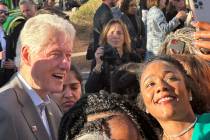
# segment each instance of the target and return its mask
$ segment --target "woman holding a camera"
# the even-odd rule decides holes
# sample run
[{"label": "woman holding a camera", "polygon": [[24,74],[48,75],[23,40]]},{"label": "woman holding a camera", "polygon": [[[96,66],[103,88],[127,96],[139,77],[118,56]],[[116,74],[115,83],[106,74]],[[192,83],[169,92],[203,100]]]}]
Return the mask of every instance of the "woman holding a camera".
[{"label": "woman holding a camera", "polygon": [[85,91],[88,93],[93,93],[97,92],[102,89],[109,91],[110,91],[110,80],[111,72],[117,67],[122,64],[124,64],[130,62],[140,62],[140,58],[135,54],[131,52],[130,42],[130,37],[128,31],[126,27],[121,20],[117,19],[111,19],[107,24],[104,28],[104,29],[101,35],[100,42],[100,47],[96,50],[95,54],[95,58],[92,64],[92,69],[91,71],[88,79],[85,86]]}]

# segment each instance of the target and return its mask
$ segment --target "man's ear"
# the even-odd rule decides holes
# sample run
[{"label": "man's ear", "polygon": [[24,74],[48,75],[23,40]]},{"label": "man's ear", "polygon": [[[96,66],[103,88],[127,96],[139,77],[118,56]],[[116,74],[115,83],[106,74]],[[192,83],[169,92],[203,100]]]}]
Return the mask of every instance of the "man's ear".
[{"label": "man's ear", "polygon": [[30,54],[30,50],[28,46],[25,46],[21,48],[21,58],[24,64],[29,65],[31,64]]}]

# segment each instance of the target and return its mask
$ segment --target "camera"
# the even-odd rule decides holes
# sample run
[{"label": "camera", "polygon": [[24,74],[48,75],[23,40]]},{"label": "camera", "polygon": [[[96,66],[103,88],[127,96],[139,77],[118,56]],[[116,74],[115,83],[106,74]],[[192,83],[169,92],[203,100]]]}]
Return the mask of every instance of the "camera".
[{"label": "camera", "polygon": [[115,64],[116,61],[118,56],[117,50],[110,45],[108,44],[107,44],[103,46],[104,50],[104,54],[101,58],[102,61],[103,59],[103,61],[108,63],[109,64]]}]

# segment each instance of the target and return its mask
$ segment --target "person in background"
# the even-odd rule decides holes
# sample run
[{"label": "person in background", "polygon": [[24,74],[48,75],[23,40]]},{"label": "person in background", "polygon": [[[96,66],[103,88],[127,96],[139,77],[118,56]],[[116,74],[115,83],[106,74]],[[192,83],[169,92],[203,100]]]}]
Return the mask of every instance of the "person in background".
[{"label": "person in background", "polygon": [[25,17],[27,19],[31,18],[31,17],[35,16],[36,12],[36,5],[33,0],[20,0],[19,3],[19,7],[21,12]]},{"label": "person in background", "polygon": [[174,139],[187,140],[191,139],[194,140],[204,140],[209,138],[210,134],[210,123],[209,119],[210,115],[209,113],[204,113],[207,111],[206,100],[198,90],[197,86],[191,78],[187,74],[185,70],[181,64],[175,59],[169,56],[159,56],[147,62],[140,76],[140,82],[141,92],[140,97],[143,101],[145,105],[147,112],[149,113],[158,121],[162,128],[161,135],[162,140]]},{"label": "person in background", "polygon": [[55,0],[47,0],[44,2],[44,6],[42,7],[54,7],[55,5]]},{"label": "person in background", "polygon": [[158,50],[159,52],[160,47],[164,41],[167,34],[174,30],[176,27],[180,25],[180,20],[183,21],[186,19],[186,15],[185,11],[179,11],[175,17],[167,23],[166,18],[162,10],[162,9],[166,7],[166,0],[148,0],[147,3],[147,5],[149,9],[149,11],[147,15],[147,44],[146,49],[147,47],[146,59],[148,59],[154,56],[158,55]]},{"label": "person in background", "polygon": [[63,91],[60,93],[56,93],[51,95],[51,96],[56,102],[59,106],[62,112],[66,112],[79,100],[83,93],[82,90],[83,86],[82,85],[82,78],[80,73],[76,66],[72,64],[70,70],[67,74],[65,81],[64,80]]},{"label": "person in background", "polygon": [[120,8],[122,4],[123,0],[118,0],[116,4],[116,6],[111,8],[112,12],[114,18],[120,19],[122,15],[121,9]]},{"label": "person in background", "polygon": [[139,4],[142,14],[142,20],[145,26],[145,30],[146,29],[147,17],[148,10],[147,5],[147,0],[140,0]]},{"label": "person in background", "polygon": [[[10,36],[11,40],[11,44],[14,51],[15,52],[18,39],[18,38],[23,27],[26,21],[30,18],[34,16],[35,16],[36,12],[36,6],[34,2],[32,1],[34,0],[20,0],[19,2],[19,6],[21,14],[23,14],[20,16],[24,16],[23,20],[21,20],[21,22],[16,25],[15,26],[15,22],[14,25],[15,27],[11,31],[8,36]],[[15,53],[14,54],[15,56]]]},{"label": "person in background", "polygon": [[87,94],[80,99],[63,117],[61,123],[59,131],[59,140],[119,140],[141,140],[145,139],[152,140],[157,140],[157,136],[146,115],[143,111],[140,110],[135,106],[125,101],[120,95],[112,93],[108,93],[104,91],[100,91],[99,93],[91,94]]},{"label": "person in background", "polygon": [[113,19],[108,22],[103,31],[101,35],[100,42],[100,47],[96,50],[95,55],[95,60],[93,61],[91,71],[85,86],[85,91],[88,93],[93,93],[103,89],[109,91],[110,91],[110,75],[113,70],[117,67],[123,64],[130,62],[139,62],[142,60],[136,54],[131,52],[130,39],[130,37],[126,26],[121,20],[117,19]]},{"label": "person in background", "polygon": [[94,49],[92,53],[93,53],[93,57],[94,55],[94,54],[96,50],[99,46],[99,42],[100,36],[104,27],[113,17],[113,15],[111,9],[113,7],[116,5],[118,0],[102,0],[102,4],[100,6],[96,11],[93,18],[93,37]]},{"label": "person in background", "polygon": [[144,60],[144,57],[146,49],[146,36],[145,31],[144,24],[141,18],[137,13],[137,4],[136,0],[124,0],[121,5],[121,10],[123,14],[121,18],[122,20],[126,25],[128,29],[130,35],[131,41],[131,47],[133,51],[141,57],[142,61]]},{"label": "person in background", "polygon": [[9,14],[8,8],[6,4],[1,2],[0,3],[0,87],[4,85],[7,81],[8,82],[11,77],[15,72],[16,71],[16,67],[14,61],[15,54],[15,50],[12,49],[11,44],[11,37],[7,36],[4,31],[3,28],[3,24],[6,20]]},{"label": "person in background", "polygon": [[30,18],[25,24],[20,35],[16,52],[16,64],[18,68],[18,71],[7,84],[0,89],[0,138],[4,140],[57,140],[57,134],[61,116],[62,114],[56,103],[48,97],[50,94],[62,91],[65,78],[70,68],[71,60],[71,56],[75,35],[75,30],[72,24],[65,20],[55,15],[45,14],[39,15]]},{"label": "person in background", "polygon": [[[178,12],[180,11],[184,11],[188,12],[185,10],[187,10],[185,2],[185,0],[169,0],[168,4],[165,9],[164,12],[164,13],[166,17],[167,22],[168,22],[175,17]],[[184,27],[185,23],[185,21],[179,21],[182,23],[172,31],[177,31],[175,30],[180,29]]]}]

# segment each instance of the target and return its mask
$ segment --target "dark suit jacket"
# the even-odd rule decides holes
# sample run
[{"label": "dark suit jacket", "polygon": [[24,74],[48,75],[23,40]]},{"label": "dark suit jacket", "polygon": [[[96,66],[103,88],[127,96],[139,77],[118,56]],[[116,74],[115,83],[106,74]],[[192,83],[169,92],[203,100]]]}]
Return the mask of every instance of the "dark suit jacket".
[{"label": "dark suit jacket", "polygon": [[[123,14],[122,13],[121,19],[125,24],[127,27],[128,31],[130,35],[131,41],[131,46],[133,49],[140,48],[146,49],[146,36],[145,31],[144,24],[141,18],[141,17],[136,14],[134,17],[137,27],[137,30],[135,27],[133,23],[128,16],[129,15]],[[142,37],[140,40],[140,36]]]},{"label": "dark suit jacket", "polygon": [[95,50],[97,49],[99,41],[100,35],[102,31],[104,26],[113,18],[113,15],[111,10],[106,4],[102,3],[100,7],[97,9],[93,19],[93,30],[94,46]]},{"label": "dark suit jacket", "polygon": [[[15,75],[8,84],[7,84],[0,89],[0,140],[50,140],[50,139],[46,130],[44,126],[36,108],[28,94],[24,91],[22,83],[20,81],[16,75]],[[56,140],[57,139],[59,123],[60,123],[61,113],[56,103],[51,100],[51,104],[47,105],[46,114],[48,119],[50,131],[52,136],[52,140]]]},{"label": "dark suit jacket", "polygon": [[[12,47],[12,37],[10,36],[6,36],[5,34],[6,48],[6,59],[10,59],[14,61],[16,50],[16,48]],[[0,68],[0,87],[2,86],[7,82],[8,82],[11,77],[15,72],[17,70],[13,69],[8,69]]]}]

